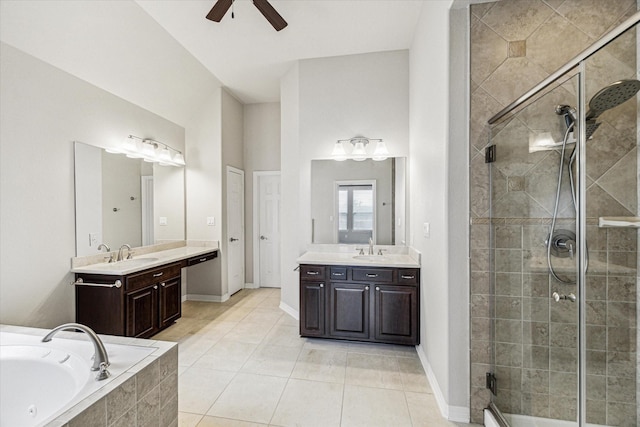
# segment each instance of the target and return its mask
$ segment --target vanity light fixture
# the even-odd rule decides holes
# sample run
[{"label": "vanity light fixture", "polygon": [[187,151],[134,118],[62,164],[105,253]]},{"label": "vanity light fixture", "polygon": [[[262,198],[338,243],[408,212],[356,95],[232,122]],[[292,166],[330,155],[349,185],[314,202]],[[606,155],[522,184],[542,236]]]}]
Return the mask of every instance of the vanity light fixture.
[{"label": "vanity light fixture", "polygon": [[[337,141],[332,152],[332,158],[337,161],[342,161],[350,158],[356,161],[364,161],[369,157],[366,151],[366,147],[370,142],[375,141],[377,142],[374,152],[371,158],[375,161],[382,161],[387,159],[389,155],[386,145],[382,139],[374,139],[358,136],[348,139]],[[349,156],[347,154],[344,147],[344,142],[349,142],[353,147],[353,148]]]},{"label": "vanity light fixture", "polygon": [[131,158],[141,158],[145,161],[158,163],[163,166],[176,166],[180,167],[185,165],[184,157],[182,153],[166,144],[149,138],[144,139],[133,135],[128,135],[123,142],[120,149],[104,149],[111,153],[122,153]]}]

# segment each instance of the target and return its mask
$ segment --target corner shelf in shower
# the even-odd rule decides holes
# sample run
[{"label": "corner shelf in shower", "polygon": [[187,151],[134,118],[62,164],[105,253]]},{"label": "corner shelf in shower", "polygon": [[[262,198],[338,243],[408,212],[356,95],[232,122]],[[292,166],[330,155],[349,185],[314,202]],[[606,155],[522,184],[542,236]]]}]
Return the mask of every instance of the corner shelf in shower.
[{"label": "corner shelf in shower", "polygon": [[616,227],[629,228],[640,228],[640,217],[599,217],[599,228],[612,228]]}]

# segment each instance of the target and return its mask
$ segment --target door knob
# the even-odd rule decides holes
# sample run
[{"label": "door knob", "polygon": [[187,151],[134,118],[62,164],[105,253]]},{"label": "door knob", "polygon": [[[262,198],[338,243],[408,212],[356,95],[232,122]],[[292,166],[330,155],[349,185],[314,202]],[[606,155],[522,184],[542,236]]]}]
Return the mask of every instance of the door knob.
[{"label": "door knob", "polygon": [[263,235],[261,235],[260,238],[262,240],[268,240],[268,238]]},{"label": "door knob", "polygon": [[230,240],[230,242],[238,241],[239,239],[231,237]]}]

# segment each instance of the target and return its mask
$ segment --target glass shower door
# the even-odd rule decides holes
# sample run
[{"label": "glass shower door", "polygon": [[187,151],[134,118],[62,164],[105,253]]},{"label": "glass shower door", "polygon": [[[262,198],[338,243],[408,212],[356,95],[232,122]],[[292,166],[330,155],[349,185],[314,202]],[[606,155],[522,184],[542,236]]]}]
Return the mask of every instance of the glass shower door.
[{"label": "glass shower door", "polygon": [[491,182],[490,238],[492,335],[492,372],[495,378],[495,392],[492,396],[492,402],[512,426],[529,425],[535,419],[537,425],[555,425],[562,420],[568,425],[576,424],[578,406],[578,312],[575,297],[577,293],[577,265],[575,184],[572,190],[571,156],[576,146],[575,108],[577,104],[578,76],[569,77],[513,115],[491,127],[491,143],[495,148],[494,162],[489,163]]}]

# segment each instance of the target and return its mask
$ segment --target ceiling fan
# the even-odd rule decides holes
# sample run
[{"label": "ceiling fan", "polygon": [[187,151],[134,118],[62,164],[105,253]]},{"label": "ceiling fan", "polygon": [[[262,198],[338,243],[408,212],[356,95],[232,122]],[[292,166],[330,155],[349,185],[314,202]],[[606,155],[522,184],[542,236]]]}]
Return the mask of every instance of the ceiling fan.
[{"label": "ceiling fan", "polygon": [[[276,31],[280,31],[288,25],[286,21],[282,17],[267,0],[253,0],[253,3],[274,28]],[[223,17],[231,6],[235,0],[217,0],[213,7],[207,15],[206,18],[212,21],[220,22]]]}]

